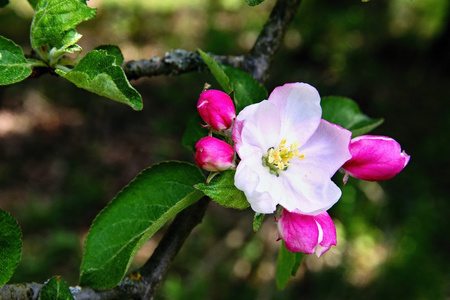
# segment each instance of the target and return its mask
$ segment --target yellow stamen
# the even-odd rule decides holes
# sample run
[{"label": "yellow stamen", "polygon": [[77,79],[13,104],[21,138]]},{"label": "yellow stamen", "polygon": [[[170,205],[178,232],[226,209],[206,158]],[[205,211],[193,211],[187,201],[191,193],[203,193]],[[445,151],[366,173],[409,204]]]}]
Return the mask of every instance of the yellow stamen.
[{"label": "yellow stamen", "polygon": [[277,169],[281,170],[285,170],[289,166],[292,164],[289,161],[296,157],[300,159],[305,159],[305,154],[299,154],[299,149],[298,151],[299,143],[295,142],[287,148],[286,145],[286,139],[283,139],[278,147],[269,149],[268,153],[267,162]]}]

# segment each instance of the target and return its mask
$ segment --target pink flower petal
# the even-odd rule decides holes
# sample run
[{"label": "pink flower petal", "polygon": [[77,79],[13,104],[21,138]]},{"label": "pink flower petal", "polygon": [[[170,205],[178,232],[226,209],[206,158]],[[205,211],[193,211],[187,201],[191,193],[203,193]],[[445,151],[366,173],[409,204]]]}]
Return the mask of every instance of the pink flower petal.
[{"label": "pink flower petal", "polygon": [[327,212],[317,215],[306,215],[289,212],[288,210],[283,209],[280,219],[278,221],[278,226],[279,236],[285,243],[287,249],[292,252],[300,252],[308,254],[314,253],[319,257],[324,253],[329,250],[331,246],[336,245],[336,230],[332,220]]},{"label": "pink flower petal", "polygon": [[234,141],[236,150],[239,154],[239,148],[242,143],[242,130],[246,120],[251,119],[258,107],[257,103],[246,107],[242,110],[236,118],[234,124],[232,132],[233,141]]},{"label": "pink flower petal", "polygon": [[313,216],[291,213],[287,210],[283,210],[281,218],[278,221],[278,225],[280,237],[285,243],[287,249],[292,252],[299,252],[309,254],[313,254],[318,243],[319,231],[317,224]]},{"label": "pink flower petal", "polygon": [[299,149],[300,153],[305,155],[305,158],[300,162],[303,163],[318,165],[327,170],[330,179],[335,173],[345,162],[351,158],[351,155],[348,148],[351,138],[351,132],[337,125],[328,122],[322,119],[319,126],[312,137],[308,141],[306,144]]},{"label": "pink flower petal", "polygon": [[328,213],[324,213],[314,216],[315,221],[317,222],[319,227],[322,232],[322,237],[321,242],[319,238],[319,243],[316,247],[315,252],[318,257],[319,257],[324,253],[329,250],[331,246],[335,246],[337,243],[336,229],[332,220]]},{"label": "pink flower petal", "polygon": [[241,130],[241,136],[240,134],[241,143],[237,150],[241,160],[254,155],[255,151],[259,152],[261,156],[266,154],[268,149],[275,146],[280,142],[279,138],[281,122],[276,106],[266,100],[264,100],[258,104],[257,108],[253,112],[250,118],[246,119]]},{"label": "pink flower petal", "polygon": [[282,138],[286,138],[288,143],[297,142],[301,145],[305,143],[318,127],[322,112],[320,105],[320,96],[317,90],[309,84],[303,83],[289,83],[274,89],[270,95],[268,100],[276,105],[280,113],[280,119],[283,121],[281,131]]},{"label": "pink flower petal", "polygon": [[282,193],[277,197],[278,203],[290,211],[304,214],[313,215],[325,212],[338,201],[342,193],[338,186],[330,179],[329,175],[321,168],[311,164],[295,163],[279,175],[283,178],[284,188]]},{"label": "pink flower petal", "polygon": [[235,180],[235,186],[244,192],[252,208],[255,212],[269,214],[275,212],[277,204],[268,191],[260,188],[261,186],[267,185],[267,176],[273,176],[267,172],[260,162],[255,162],[255,158],[252,160],[241,161],[236,169]]}]

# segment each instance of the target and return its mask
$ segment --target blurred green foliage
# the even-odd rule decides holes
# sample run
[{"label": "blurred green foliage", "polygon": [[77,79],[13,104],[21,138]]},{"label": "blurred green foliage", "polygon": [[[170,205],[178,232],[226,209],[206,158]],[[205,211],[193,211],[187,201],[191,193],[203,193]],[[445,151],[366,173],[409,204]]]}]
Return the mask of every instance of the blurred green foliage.
[{"label": "blurred green foliage", "polygon": [[[270,90],[287,82],[304,81],[314,85],[322,95],[340,95],[356,100],[365,114],[373,118],[383,117],[386,121],[373,133],[394,137],[412,158],[404,171],[390,181],[378,183],[360,182],[352,178],[343,189],[342,199],[330,210],[338,231],[338,244],[320,259],[313,256],[305,257],[297,275],[283,292],[277,291],[274,278],[278,247],[275,222],[268,216],[256,234],[252,232],[253,213],[249,210],[242,212],[211,205],[203,222],[192,234],[176,259],[169,275],[159,292],[158,299],[447,299],[450,295],[450,226],[446,213],[450,211],[448,183],[450,161],[445,151],[448,147],[450,60],[450,3],[446,0],[386,0],[356,1],[304,0],[296,17],[284,40],[284,46],[276,58],[266,88]],[[188,74],[173,78],[140,79],[132,83],[144,98],[144,111],[135,112],[125,106],[80,90],[59,78],[44,76],[0,89],[0,206],[14,216],[22,227],[24,238],[24,252],[12,282],[43,281],[59,273],[72,285],[77,283],[83,239],[92,220],[111,198],[141,170],[154,163],[169,159],[194,160],[181,145],[181,138],[186,122],[195,112],[195,104],[204,82],[215,83],[209,74]],[[79,43],[87,51],[99,44],[118,44],[126,60],[149,58],[174,48],[198,49],[219,54],[242,54],[249,50],[275,2],[268,0],[255,7],[249,7],[244,0],[146,1],[91,0],[88,4],[99,8],[97,17],[77,28],[85,36]],[[31,15],[25,0],[14,0],[0,11],[0,34],[16,42],[29,53],[28,38]],[[156,235],[136,258],[134,268],[149,256],[157,241]]]}]

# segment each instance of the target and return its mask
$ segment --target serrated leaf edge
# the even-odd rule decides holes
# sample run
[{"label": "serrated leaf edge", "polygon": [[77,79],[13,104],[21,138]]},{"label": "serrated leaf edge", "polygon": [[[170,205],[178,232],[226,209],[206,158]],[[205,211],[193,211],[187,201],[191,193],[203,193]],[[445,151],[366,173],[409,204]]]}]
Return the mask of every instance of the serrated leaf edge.
[{"label": "serrated leaf edge", "polygon": [[[4,213],[7,217],[14,221],[14,222],[19,233],[20,247],[18,252],[18,258],[14,265],[13,265],[11,270],[11,274],[9,274],[9,278],[5,281],[5,283],[8,282],[10,280],[20,261],[21,254],[23,245],[23,240],[22,242],[23,235],[22,231],[17,221],[10,213],[0,209],[0,213]],[[1,287],[4,283],[0,283],[0,285]]]},{"label": "serrated leaf edge", "polygon": [[[120,277],[123,278],[127,271],[134,257],[139,250],[143,245],[152,235],[154,233],[163,226],[166,222],[162,222],[156,226],[156,227],[152,225],[148,230],[144,231],[144,233],[137,243],[132,252],[123,273]],[[153,165],[143,170],[135,176],[136,177],[132,180],[118,192],[115,196],[97,215],[92,222],[91,229],[97,221],[101,218],[102,213],[118,198],[120,194],[134,182],[141,174],[154,167],[160,165],[170,163],[189,164],[187,165],[195,166],[189,163],[178,161],[165,161]],[[173,208],[177,207],[178,209],[178,204],[184,200],[191,197],[198,200],[205,194],[202,191],[195,189],[179,201],[162,215],[158,220],[165,219],[162,217],[166,216],[173,211]],[[96,271],[102,268],[91,268],[83,270],[82,268],[84,259],[86,253],[83,253],[83,258],[81,266],[80,278],[80,282],[81,281],[83,274],[89,271]],[[100,287],[95,285],[95,288],[102,289],[108,289],[113,287],[118,284],[117,282],[115,285],[107,285]],[[90,229],[85,239],[84,244],[85,246],[91,233]],[[111,257],[103,266],[110,262],[112,259]],[[130,245],[128,243],[120,248],[122,250],[126,245]],[[197,201],[192,201],[187,207]],[[155,221],[154,224],[159,222]],[[149,230],[153,228],[153,231]],[[201,173],[200,168],[199,171]],[[120,251],[116,252],[119,253]]]}]

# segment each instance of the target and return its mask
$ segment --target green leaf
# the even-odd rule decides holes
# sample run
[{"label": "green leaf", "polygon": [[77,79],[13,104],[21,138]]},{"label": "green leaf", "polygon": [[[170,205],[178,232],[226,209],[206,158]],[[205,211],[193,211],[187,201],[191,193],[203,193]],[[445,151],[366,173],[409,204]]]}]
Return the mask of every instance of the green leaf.
[{"label": "green leaf", "polygon": [[39,300],[75,300],[71,293],[69,287],[65,281],[59,276],[54,276],[45,283],[41,290],[39,294]]},{"label": "green leaf", "polygon": [[240,209],[245,209],[250,205],[247,200],[244,193],[240,190],[235,187],[234,182],[235,170],[230,170],[219,173],[221,174],[215,177],[209,184],[201,183],[195,185],[196,188],[202,191],[214,201],[221,205],[225,207]]},{"label": "green leaf", "polygon": [[80,23],[96,16],[96,9],[87,6],[86,1],[80,0],[41,0],[36,4],[35,11],[36,11],[31,25],[30,34],[31,44],[33,48],[44,60],[53,65],[67,52],[71,53],[81,50],[80,46],[74,44],[82,37],[74,28]]},{"label": "green leaf", "polygon": [[9,0],[0,0],[0,8],[1,8],[5,7],[8,3],[9,5]]},{"label": "green leaf", "polygon": [[367,116],[361,112],[357,103],[350,99],[343,97],[330,96],[328,97],[323,97],[321,101],[322,111],[322,118],[332,123],[334,123],[353,132],[353,137],[365,134],[382,124],[384,120],[381,118],[374,119]]},{"label": "green leaf", "polygon": [[224,91],[229,94],[233,91],[230,85],[230,81],[227,74],[225,74],[224,70],[223,70],[221,65],[210,56],[204,52],[200,50],[198,50],[204,61],[219,84]]},{"label": "green leaf", "polygon": [[225,72],[228,76],[230,80],[231,85],[234,92],[234,100],[236,108],[237,113],[247,106],[256,103],[260,102],[268,98],[268,93],[264,86],[263,86],[253,77],[248,73],[233,67],[229,66],[222,66]]},{"label": "green leaf", "polygon": [[253,231],[256,233],[259,229],[264,219],[265,215],[266,214],[259,213],[255,213],[253,223]]},{"label": "green leaf", "polygon": [[0,209],[0,286],[4,285],[11,277],[18,264],[20,257],[22,245],[20,228],[14,218],[8,213]]},{"label": "green leaf", "polygon": [[279,253],[277,263],[276,276],[276,280],[277,288],[280,290],[284,289],[288,283],[290,278],[295,275],[300,265],[303,255],[302,253],[294,253],[287,250],[283,240],[281,246]]},{"label": "green leaf", "polygon": [[263,0],[246,0],[247,4],[251,6],[254,6],[259,4],[265,1]]},{"label": "green leaf", "polygon": [[97,46],[94,50],[104,50],[106,51],[108,55],[114,56],[116,58],[115,63],[115,64],[119,66],[123,63],[124,59],[123,55],[119,47],[115,45],[99,45],[101,46]]},{"label": "green leaf", "polygon": [[32,73],[32,69],[27,63],[27,61],[21,48],[12,41],[4,37],[0,36],[0,85],[5,85],[15,83],[20,81],[28,77]]},{"label": "green leaf", "polygon": [[208,129],[201,126],[202,122],[204,125],[204,123],[201,118],[198,114],[196,114],[189,119],[184,133],[182,139],[182,145],[188,149],[191,153],[195,153],[195,145],[198,141],[200,139],[208,135]]},{"label": "green leaf", "polygon": [[84,255],[81,267],[81,285],[88,286],[97,289],[106,289],[111,288],[118,284],[125,274],[134,256],[140,248],[157,230],[178,213],[201,198],[204,194],[192,187],[196,184],[205,180],[203,175],[199,168],[188,163],[174,162],[165,162],[153,166],[143,171],[126,187],[116,196],[106,208],[101,211],[94,221],[86,238]]},{"label": "green leaf", "polygon": [[110,51],[102,50],[94,50],[87,53],[80,61],[74,69],[68,71],[61,69],[57,69],[56,72],[79,87],[119,102],[124,103],[130,106],[135,110],[141,110],[143,106],[142,99],[139,93],[130,85],[122,68],[116,64],[118,57],[117,55],[109,55]]}]

